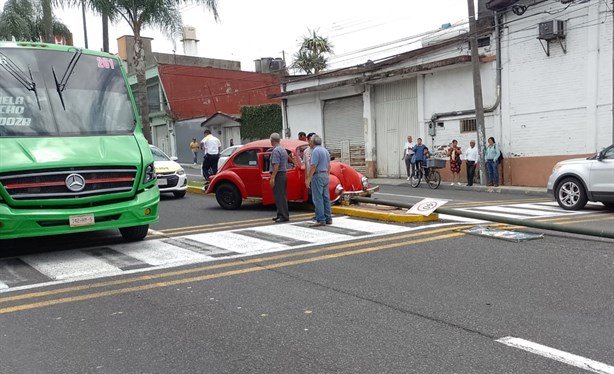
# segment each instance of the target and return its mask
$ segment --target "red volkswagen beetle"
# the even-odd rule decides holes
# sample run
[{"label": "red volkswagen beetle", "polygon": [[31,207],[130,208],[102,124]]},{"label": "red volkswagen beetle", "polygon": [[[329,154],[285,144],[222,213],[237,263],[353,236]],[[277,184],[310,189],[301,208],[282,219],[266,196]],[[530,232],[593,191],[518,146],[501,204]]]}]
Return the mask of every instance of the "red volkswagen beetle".
[{"label": "red volkswagen beetle", "polygon": [[[261,202],[266,205],[274,203],[273,193],[270,184],[269,160],[271,145],[270,140],[266,139],[248,143],[233,153],[216,175],[211,177],[205,193],[215,193],[217,201],[222,208],[231,210],[239,208],[244,200]],[[369,186],[369,180],[350,166],[336,161],[331,161],[331,168],[329,186],[331,201],[337,201],[342,198],[350,195],[369,196],[380,188]],[[288,165],[287,178],[287,197],[290,202],[305,202],[309,200],[308,190],[305,185],[305,167],[302,163],[303,152],[309,146],[306,141],[282,139],[281,143],[287,151],[291,161]]]}]

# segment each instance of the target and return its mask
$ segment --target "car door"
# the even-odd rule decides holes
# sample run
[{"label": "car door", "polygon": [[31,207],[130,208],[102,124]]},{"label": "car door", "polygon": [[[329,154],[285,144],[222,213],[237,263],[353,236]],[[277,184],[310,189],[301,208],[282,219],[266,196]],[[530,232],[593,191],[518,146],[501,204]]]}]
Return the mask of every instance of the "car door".
[{"label": "car door", "polygon": [[257,154],[262,150],[259,148],[252,148],[250,149],[242,149],[231,156],[232,160],[232,166],[227,170],[231,170],[237,174],[245,186],[246,192],[248,197],[259,197],[261,190],[261,174],[258,165],[258,161]]},{"label": "car door", "polygon": [[[304,178],[299,167],[289,160],[288,165],[288,169],[286,173],[287,179],[287,184],[286,195],[288,201],[304,201],[305,189]],[[270,152],[265,152],[261,153],[258,153],[258,164],[261,175],[262,204],[274,204],[274,198],[272,189],[270,185],[271,174],[270,170]]]},{"label": "car door", "polygon": [[601,160],[596,159],[591,162],[589,189],[592,193],[595,200],[602,201],[614,201],[614,144],[605,150],[603,157]]},{"label": "car door", "polygon": [[270,152],[263,152],[257,154],[258,168],[260,175],[260,185],[262,200],[262,205],[274,204],[274,198],[272,188],[270,185],[271,174],[270,169]]}]

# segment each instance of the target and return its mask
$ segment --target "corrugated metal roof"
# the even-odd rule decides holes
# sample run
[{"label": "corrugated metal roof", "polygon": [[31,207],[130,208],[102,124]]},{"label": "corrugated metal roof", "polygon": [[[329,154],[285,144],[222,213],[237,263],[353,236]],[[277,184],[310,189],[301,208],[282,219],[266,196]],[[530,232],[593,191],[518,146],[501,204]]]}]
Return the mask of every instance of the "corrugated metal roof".
[{"label": "corrugated metal roof", "polygon": [[158,67],[160,79],[163,85],[170,109],[176,119],[180,120],[201,117],[209,117],[219,112],[228,113],[240,113],[240,106],[279,103],[280,99],[270,99],[269,96],[280,94],[280,77],[276,75],[206,67],[202,67],[161,64]]}]

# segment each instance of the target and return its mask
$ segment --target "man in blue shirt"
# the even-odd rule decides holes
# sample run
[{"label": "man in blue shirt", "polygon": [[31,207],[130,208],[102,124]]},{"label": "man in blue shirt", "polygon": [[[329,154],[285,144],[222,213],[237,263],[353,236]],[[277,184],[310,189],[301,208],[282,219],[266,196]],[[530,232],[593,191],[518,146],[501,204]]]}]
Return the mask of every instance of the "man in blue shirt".
[{"label": "man in blue shirt", "polygon": [[417,143],[413,148],[413,150],[415,154],[415,160],[416,170],[420,171],[425,161],[424,150],[428,148],[424,144],[423,145],[421,137],[417,139]]},{"label": "man in blue shirt", "polygon": [[289,214],[286,190],[287,188],[287,178],[286,174],[288,162],[288,155],[285,149],[281,144],[281,136],[277,133],[272,133],[270,139],[273,150],[270,157],[270,169],[271,173],[270,184],[273,190],[274,199],[277,210],[277,216],[273,219],[276,223],[289,222]]},{"label": "man in blue shirt", "polygon": [[330,161],[330,153],[322,145],[322,141],[321,137],[317,135],[313,135],[310,143],[313,147],[310,158],[309,165],[310,163],[309,173],[305,183],[307,187],[311,186],[312,198],[316,215],[315,220],[309,227],[323,226],[328,224],[332,224],[332,218],[330,202],[329,183]]}]

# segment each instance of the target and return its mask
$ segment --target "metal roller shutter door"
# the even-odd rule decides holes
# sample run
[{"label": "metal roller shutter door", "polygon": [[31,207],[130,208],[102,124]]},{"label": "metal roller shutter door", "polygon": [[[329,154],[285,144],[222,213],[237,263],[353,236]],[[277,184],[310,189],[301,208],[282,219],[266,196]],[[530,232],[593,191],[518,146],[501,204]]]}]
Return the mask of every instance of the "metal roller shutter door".
[{"label": "metal roller shutter door", "polygon": [[416,77],[393,82],[375,86],[375,108],[377,173],[378,177],[386,177],[397,178],[405,175],[405,164],[401,159],[405,142],[408,135],[413,135],[414,143],[421,133],[418,118],[417,81]]},{"label": "metal roller shutter door", "polygon": [[350,165],[363,174],[366,172],[365,153],[365,143],[363,119],[363,100],[362,95],[325,101],[324,106],[324,144],[331,154],[337,160]]}]

